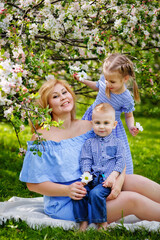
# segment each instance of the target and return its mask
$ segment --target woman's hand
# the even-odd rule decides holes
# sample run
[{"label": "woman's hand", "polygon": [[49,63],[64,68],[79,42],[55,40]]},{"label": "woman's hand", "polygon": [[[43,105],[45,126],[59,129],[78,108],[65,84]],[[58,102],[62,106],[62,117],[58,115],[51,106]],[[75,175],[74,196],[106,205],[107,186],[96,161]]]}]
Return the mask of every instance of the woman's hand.
[{"label": "woman's hand", "polygon": [[82,183],[83,182],[76,182],[72,183],[72,184],[68,186],[68,196],[72,199],[76,200],[80,200],[85,196],[87,192]]},{"label": "woman's hand", "polygon": [[112,187],[110,195],[107,197],[107,200],[111,200],[117,198],[120,193],[124,182],[125,176],[126,166],[123,171],[117,178],[115,183]]},{"label": "woman's hand", "polygon": [[107,197],[107,200],[112,200],[117,198],[121,191],[121,188],[119,184],[114,184],[116,185],[112,185],[114,186],[112,187],[110,195]]}]

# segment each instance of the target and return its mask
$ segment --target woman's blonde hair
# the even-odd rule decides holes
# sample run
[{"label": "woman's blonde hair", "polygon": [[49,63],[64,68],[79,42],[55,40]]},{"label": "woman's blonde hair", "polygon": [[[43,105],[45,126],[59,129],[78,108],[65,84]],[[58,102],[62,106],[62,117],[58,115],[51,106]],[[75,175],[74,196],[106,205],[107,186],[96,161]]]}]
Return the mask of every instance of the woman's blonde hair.
[{"label": "woman's blonde hair", "polygon": [[[56,84],[60,84],[64,86],[71,95],[72,95],[74,104],[73,108],[71,112],[71,118],[72,120],[75,119],[75,99],[76,99],[75,95],[70,86],[66,81],[62,80],[55,79],[51,79],[49,80],[44,82],[42,86],[40,88],[38,92],[39,92],[40,97],[35,101],[35,105],[43,109],[47,108],[47,107],[49,104],[49,98],[54,89],[54,88]],[[35,125],[36,129],[40,128],[41,127],[37,124]],[[31,126],[31,131],[34,132],[33,126]]]},{"label": "woman's blonde hair", "polygon": [[[129,58],[122,54],[116,53],[109,55],[105,60],[103,64],[103,73],[106,79],[106,77],[108,72],[117,72],[123,76],[121,77],[125,77],[128,75],[130,76],[133,81],[133,88],[134,98],[136,102],[140,102],[140,98],[139,94],[138,87],[135,77],[134,66],[132,62]],[[110,97],[110,93],[109,88],[106,87],[106,94],[109,98]]]}]

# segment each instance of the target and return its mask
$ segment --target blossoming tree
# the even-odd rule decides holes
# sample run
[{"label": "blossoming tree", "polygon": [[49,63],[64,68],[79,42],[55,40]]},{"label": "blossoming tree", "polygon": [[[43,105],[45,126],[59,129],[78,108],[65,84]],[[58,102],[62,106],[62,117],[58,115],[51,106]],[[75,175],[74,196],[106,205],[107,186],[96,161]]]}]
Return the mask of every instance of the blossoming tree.
[{"label": "blossoming tree", "polygon": [[[3,107],[4,117],[11,121],[15,127],[17,134],[23,128],[23,124],[29,117],[33,125],[36,119],[45,122],[45,126],[49,126],[51,120],[48,115],[49,109],[43,111],[36,108],[32,102],[37,96],[36,91],[43,80],[47,80],[50,76],[64,78],[73,86],[76,93],[81,93],[83,88],[80,83],[74,82],[72,75],[74,70],[78,69],[80,76],[84,76],[96,80],[99,78],[103,60],[108,53],[117,52],[121,52],[130,56],[134,63],[138,82],[140,86],[141,95],[148,94],[155,98],[158,96],[158,73],[159,67],[157,62],[160,45],[159,30],[159,16],[160,10],[158,1],[154,0],[138,1],[131,0],[127,1],[119,0],[84,0],[78,1],[64,0],[4,0],[0,2],[0,89],[1,87],[0,103]],[[38,118],[34,119],[35,114]]]}]

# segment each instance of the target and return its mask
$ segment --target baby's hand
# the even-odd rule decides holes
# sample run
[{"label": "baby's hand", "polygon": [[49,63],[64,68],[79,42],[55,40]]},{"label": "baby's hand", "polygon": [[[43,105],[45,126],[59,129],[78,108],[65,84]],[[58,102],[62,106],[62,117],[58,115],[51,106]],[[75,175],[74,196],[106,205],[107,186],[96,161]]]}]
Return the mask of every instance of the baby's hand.
[{"label": "baby's hand", "polygon": [[139,132],[139,129],[136,127],[134,126],[130,128],[129,131],[130,132],[132,136],[136,136]]},{"label": "baby's hand", "polygon": [[119,172],[115,171],[113,171],[102,184],[104,188],[105,187],[108,187],[113,188],[113,186],[114,186],[116,182],[116,178],[119,176]]},{"label": "baby's hand", "polygon": [[108,187],[112,188],[113,185],[113,181],[112,180],[107,178],[102,184],[102,186],[107,188]]},{"label": "baby's hand", "polygon": [[116,178],[114,176],[110,175],[102,184],[102,186],[107,188],[108,187],[112,188],[114,185],[116,181]]}]

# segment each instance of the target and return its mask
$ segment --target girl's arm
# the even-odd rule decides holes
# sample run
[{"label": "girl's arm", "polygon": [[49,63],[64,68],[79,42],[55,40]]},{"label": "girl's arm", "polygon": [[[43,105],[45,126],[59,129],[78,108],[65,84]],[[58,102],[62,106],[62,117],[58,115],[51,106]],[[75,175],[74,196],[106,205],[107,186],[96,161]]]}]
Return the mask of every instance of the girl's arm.
[{"label": "girl's arm", "polygon": [[49,181],[45,181],[47,182],[37,183],[26,183],[27,186],[29,190],[43,195],[50,196],[66,196],[71,198],[75,200],[79,200],[83,198],[86,194],[86,190],[81,182],[75,182],[70,185],[66,185],[54,183]]},{"label": "girl's arm", "polygon": [[112,188],[110,195],[107,197],[107,200],[111,200],[117,198],[121,191],[124,181],[125,177],[126,167],[125,167],[122,173],[117,177],[116,182]]},{"label": "girl's arm", "polygon": [[76,72],[73,76],[75,80],[76,79],[78,81],[83,83],[87,86],[96,91],[100,90],[96,87],[96,82],[88,80],[85,80],[84,78],[83,82],[78,80],[80,79],[79,78],[76,74]]},{"label": "girl's arm", "polygon": [[133,112],[128,112],[130,113],[125,113],[125,121],[129,130],[129,132],[130,132],[132,136],[136,136],[139,132],[139,131],[134,125],[134,119]]}]

